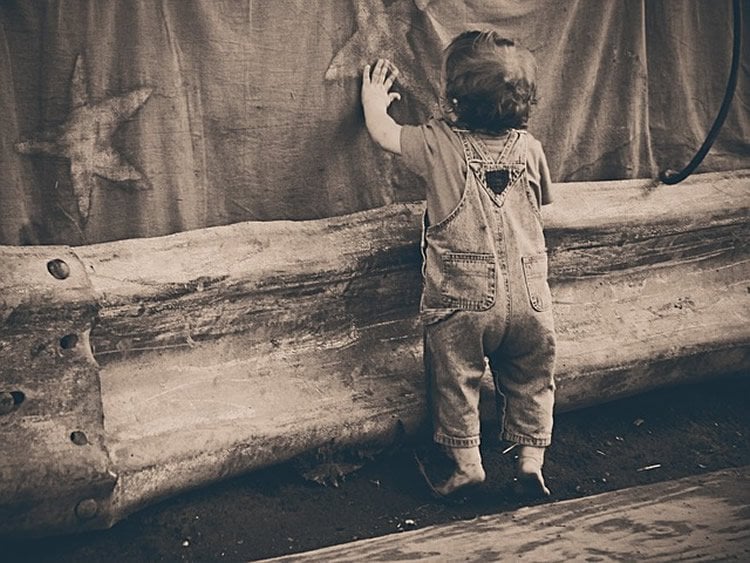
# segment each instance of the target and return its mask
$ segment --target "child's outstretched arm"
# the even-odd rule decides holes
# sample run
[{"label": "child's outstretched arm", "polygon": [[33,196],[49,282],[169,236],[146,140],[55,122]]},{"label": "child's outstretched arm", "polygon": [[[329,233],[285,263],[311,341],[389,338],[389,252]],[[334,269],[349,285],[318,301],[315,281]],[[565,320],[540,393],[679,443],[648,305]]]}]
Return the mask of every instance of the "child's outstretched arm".
[{"label": "child's outstretched arm", "polygon": [[387,113],[387,109],[394,100],[400,99],[400,93],[389,91],[398,75],[398,69],[388,61],[379,58],[372,70],[369,64],[364,67],[361,95],[367,129],[373,140],[384,149],[397,154],[401,154],[400,139],[401,126],[394,121]]}]

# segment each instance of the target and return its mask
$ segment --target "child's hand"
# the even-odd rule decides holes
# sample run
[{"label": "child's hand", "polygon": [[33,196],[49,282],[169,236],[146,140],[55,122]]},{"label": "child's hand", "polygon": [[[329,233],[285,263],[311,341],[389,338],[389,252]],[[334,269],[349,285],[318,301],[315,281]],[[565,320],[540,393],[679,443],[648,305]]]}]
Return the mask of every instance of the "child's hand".
[{"label": "child's hand", "polygon": [[396,154],[401,154],[400,138],[401,126],[393,120],[387,112],[388,108],[393,101],[401,98],[399,93],[389,91],[398,75],[398,69],[389,61],[379,58],[372,72],[370,65],[365,66],[361,94],[366,126],[373,140],[382,148]]},{"label": "child's hand", "polygon": [[394,100],[399,100],[401,97],[399,93],[389,91],[398,76],[399,72],[396,66],[386,59],[378,59],[372,71],[370,64],[364,67],[362,87],[361,94],[363,107],[365,111],[372,110],[386,110]]}]

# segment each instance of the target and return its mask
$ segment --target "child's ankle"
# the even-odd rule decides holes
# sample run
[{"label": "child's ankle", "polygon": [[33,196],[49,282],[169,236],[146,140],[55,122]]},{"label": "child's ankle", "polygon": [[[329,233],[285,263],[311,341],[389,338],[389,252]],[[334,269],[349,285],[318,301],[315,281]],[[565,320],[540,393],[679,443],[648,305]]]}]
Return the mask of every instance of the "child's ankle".
[{"label": "child's ankle", "polygon": [[545,447],[521,446],[517,464],[517,478],[521,487],[525,494],[529,494],[536,497],[549,497],[551,493],[547,487],[542,472],[542,468],[544,461]]},{"label": "child's ankle", "polygon": [[449,457],[456,462],[457,465],[472,465],[477,464],[481,465],[482,461],[480,450],[478,446],[468,447],[452,447],[446,446],[445,450]]},{"label": "child's ankle", "polygon": [[544,463],[545,447],[522,445],[519,450],[518,459],[518,464],[519,472],[524,473],[535,473],[540,472]]},{"label": "child's ankle", "polygon": [[479,448],[479,447],[460,448],[446,447],[448,455],[454,460],[456,466],[455,473],[466,477],[473,481],[483,481],[485,477],[485,472],[482,464],[482,460]]}]

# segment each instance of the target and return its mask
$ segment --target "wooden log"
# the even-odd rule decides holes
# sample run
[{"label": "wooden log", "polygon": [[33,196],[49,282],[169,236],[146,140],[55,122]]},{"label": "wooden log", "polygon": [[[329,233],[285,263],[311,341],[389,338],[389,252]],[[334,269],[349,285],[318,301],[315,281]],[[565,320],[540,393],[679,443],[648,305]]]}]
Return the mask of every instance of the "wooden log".
[{"label": "wooden log", "polygon": [[[418,303],[421,283],[419,246],[421,203],[394,205],[342,217],[302,222],[243,223],[150,239],[127,240],[70,249],[83,264],[99,310],[90,337],[101,381],[105,442],[117,483],[108,502],[99,506],[109,525],[145,505],[182,490],[285,460],[314,449],[386,444],[400,435],[414,436],[425,423]],[[558,408],[562,410],[615,399],[652,388],[747,370],[750,365],[748,222],[750,175],[749,171],[698,175],[677,186],[658,186],[644,180],[557,185],[554,204],[544,210],[556,321],[559,333]]]},{"label": "wooden log", "polygon": [[111,470],[105,445],[102,407],[98,367],[91,353],[89,334],[98,309],[94,293],[81,263],[72,250],[59,247],[0,247],[2,258],[0,305],[0,442],[0,530],[31,529],[41,534],[63,529],[99,528],[107,524],[109,518],[98,508],[111,497],[116,477]]},{"label": "wooden log", "polygon": [[750,555],[750,516],[747,507],[750,502],[750,468],[743,467],[667,482],[630,488],[579,499],[523,508],[513,512],[487,516],[325,548],[305,553],[264,560],[293,563],[325,561],[329,563],[367,561],[563,561],[712,560],[747,560]]}]

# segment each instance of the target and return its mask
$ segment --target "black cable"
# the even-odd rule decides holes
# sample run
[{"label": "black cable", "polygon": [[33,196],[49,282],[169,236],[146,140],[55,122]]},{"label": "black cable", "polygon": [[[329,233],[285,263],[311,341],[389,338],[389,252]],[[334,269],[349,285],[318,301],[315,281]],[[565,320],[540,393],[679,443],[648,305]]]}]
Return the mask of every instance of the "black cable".
[{"label": "black cable", "polygon": [[737,85],[741,46],[741,25],[740,0],[733,0],[733,50],[731,68],[723,100],[718,114],[707,136],[702,145],[695,155],[682,171],[676,173],[669,171],[660,172],[659,179],[664,183],[670,185],[677,184],[689,176],[700,164],[709,151],[719,132],[725,120]]}]

